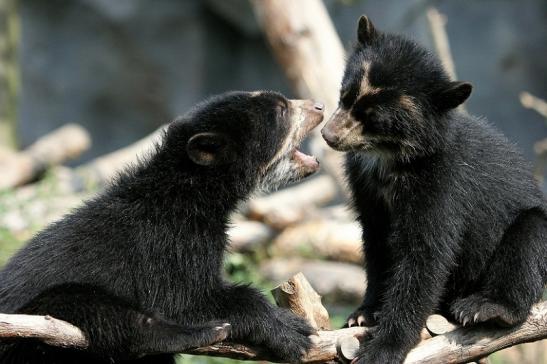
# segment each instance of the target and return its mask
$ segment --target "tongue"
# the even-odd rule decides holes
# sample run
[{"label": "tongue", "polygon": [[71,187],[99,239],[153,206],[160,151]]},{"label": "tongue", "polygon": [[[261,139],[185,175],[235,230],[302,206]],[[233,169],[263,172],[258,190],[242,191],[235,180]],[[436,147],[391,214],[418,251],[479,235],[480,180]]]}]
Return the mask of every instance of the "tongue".
[{"label": "tongue", "polygon": [[297,161],[303,166],[308,168],[311,169],[315,170],[319,168],[319,163],[315,157],[307,155],[303,153],[296,149],[293,156],[296,161]]}]

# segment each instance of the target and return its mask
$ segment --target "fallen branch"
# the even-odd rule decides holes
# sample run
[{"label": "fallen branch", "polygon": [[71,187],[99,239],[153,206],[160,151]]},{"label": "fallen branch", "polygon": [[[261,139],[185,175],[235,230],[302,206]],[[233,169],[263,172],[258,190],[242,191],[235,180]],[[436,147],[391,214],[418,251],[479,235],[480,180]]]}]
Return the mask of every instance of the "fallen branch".
[{"label": "fallen branch", "polygon": [[265,224],[257,221],[252,221],[243,220],[239,221],[236,221],[233,226],[229,229],[228,234],[230,242],[230,251],[235,252],[240,252],[244,253],[251,252],[255,252],[269,243],[275,234],[274,230]]},{"label": "fallen branch", "polygon": [[32,180],[41,173],[45,171],[48,167],[60,164],[69,159],[73,159],[89,148],[91,143],[88,132],[80,126],[75,124],[68,124],[40,138],[34,143],[22,152],[7,156],[0,161],[0,189],[9,188],[19,186]]},{"label": "fallen branch", "polygon": [[280,229],[300,221],[304,220],[315,207],[327,204],[336,198],[336,186],[331,177],[327,176],[319,176],[292,187],[287,188],[269,195],[252,199],[248,204],[246,214],[252,219],[262,221],[275,228]]},{"label": "fallen branch", "polygon": [[272,254],[277,257],[291,257],[302,255],[309,257],[316,257],[341,262],[346,262],[362,264],[362,229],[356,221],[346,220],[339,220],[331,218],[324,218],[320,217],[293,226],[289,226],[272,241],[271,248]]},{"label": "fallen branch", "polygon": [[530,92],[522,91],[519,96],[520,101],[523,107],[534,110],[541,115],[547,119],[547,103],[546,101],[535,96],[529,93]]},{"label": "fallen branch", "polygon": [[154,143],[161,141],[161,136],[165,128],[165,126],[159,128],[154,132],[130,145],[110,153],[97,158],[90,162],[84,165],[79,167],[75,170],[77,174],[83,177],[86,182],[102,185],[109,181],[113,177],[123,168],[129,164],[138,161],[137,157],[145,157],[148,152],[153,151]]},{"label": "fallen branch", "polygon": [[[404,364],[419,364],[442,363],[450,364],[465,363],[482,358],[496,351],[515,345],[547,338],[547,300],[535,305],[525,323],[516,327],[503,329],[478,326],[458,329],[423,341],[411,351],[406,359]],[[89,343],[81,331],[69,323],[46,316],[11,315],[0,314],[0,338],[34,338],[56,346],[85,348]],[[332,331],[319,331],[317,336],[312,336],[314,346],[303,360],[303,363],[323,363],[342,359],[350,360],[354,358],[359,344],[358,338],[363,336],[367,329],[360,326]],[[327,314],[320,302],[320,298],[311,287],[302,274],[295,276],[274,290],[279,302],[305,317],[312,317],[317,328],[326,325]],[[239,344],[224,342],[207,347],[190,350],[185,353],[226,357],[235,359],[276,361],[271,354],[260,348],[254,348]]]}]

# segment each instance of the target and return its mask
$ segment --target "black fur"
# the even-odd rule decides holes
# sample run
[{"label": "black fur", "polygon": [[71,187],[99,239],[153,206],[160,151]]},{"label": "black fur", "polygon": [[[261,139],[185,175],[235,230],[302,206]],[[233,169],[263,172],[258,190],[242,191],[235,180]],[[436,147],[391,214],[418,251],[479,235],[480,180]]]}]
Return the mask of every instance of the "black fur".
[{"label": "black fur", "polygon": [[[525,320],[532,304],[540,299],[547,279],[547,217],[544,197],[534,181],[530,167],[515,147],[485,121],[453,109],[469,96],[472,87],[467,83],[451,82],[436,57],[413,42],[396,35],[377,32],[368,19],[362,17],[358,33],[359,42],[348,60],[341,91],[340,109],[326,125],[323,133],[328,143],[336,149],[347,151],[346,169],[353,196],[353,204],[362,224],[368,286],[362,305],[348,319],[348,324],[378,325],[371,336],[362,346],[358,363],[402,363],[408,352],[418,341],[427,316],[437,310],[465,325],[487,321],[503,325],[516,325]],[[356,129],[360,135],[351,135]]]},{"label": "black fur", "polygon": [[[13,257],[0,273],[0,313],[47,314],[67,321],[82,329],[91,344],[87,350],[59,349],[27,339],[0,344],[0,360],[1,364],[44,363],[173,363],[173,353],[192,347],[203,346],[228,336],[230,340],[263,346],[282,360],[294,362],[310,347],[311,327],[302,319],[269,303],[265,297],[252,287],[227,283],[221,277],[223,256],[227,243],[226,230],[230,213],[259,185],[277,183],[269,177],[280,164],[290,162],[291,155],[279,152],[289,135],[293,110],[282,95],[270,92],[252,93],[239,92],[222,95],[204,102],[187,115],[173,122],[153,154],[139,165],[127,170],[103,193],[41,232]],[[307,113],[319,121],[323,114],[316,109]],[[305,175],[317,167],[312,162]],[[303,177],[295,172],[290,178]],[[288,176],[292,170],[285,166]]]}]

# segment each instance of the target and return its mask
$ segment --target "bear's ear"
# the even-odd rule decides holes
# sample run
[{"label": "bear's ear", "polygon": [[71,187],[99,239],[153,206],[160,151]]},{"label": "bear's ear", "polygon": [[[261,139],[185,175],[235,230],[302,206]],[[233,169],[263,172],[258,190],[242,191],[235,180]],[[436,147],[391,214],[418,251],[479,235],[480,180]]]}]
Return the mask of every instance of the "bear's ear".
[{"label": "bear's ear", "polygon": [[186,148],[189,158],[196,164],[204,166],[215,166],[229,163],[234,161],[235,157],[235,151],[229,137],[223,134],[210,132],[206,132],[202,133],[199,133],[191,137],[188,141]]},{"label": "bear's ear", "polygon": [[366,15],[362,15],[359,20],[358,25],[358,29],[357,34],[359,43],[364,46],[369,44],[377,35],[377,31],[372,23]]},{"label": "bear's ear", "polygon": [[455,81],[450,83],[448,87],[436,93],[433,97],[433,101],[435,106],[439,109],[443,111],[449,110],[455,108],[467,100],[471,93],[472,89],[472,85],[467,82]]}]

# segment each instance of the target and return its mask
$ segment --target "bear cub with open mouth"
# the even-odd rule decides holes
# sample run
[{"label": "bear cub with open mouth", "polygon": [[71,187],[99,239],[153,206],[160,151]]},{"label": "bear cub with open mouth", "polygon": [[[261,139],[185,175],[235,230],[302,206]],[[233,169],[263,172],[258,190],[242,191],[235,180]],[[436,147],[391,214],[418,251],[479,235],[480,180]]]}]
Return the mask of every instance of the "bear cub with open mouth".
[{"label": "bear cub with open mouth", "polygon": [[226,233],[230,213],[257,188],[272,189],[312,174],[320,168],[316,159],[296,149],[308,133],[323,120],[323,105],[311,101],[289,100],[275,92],[232,92],[209,99],[169,125],[162,141],[148,158],[123,172],[104,192],[38,234],[10,260],[0,273],[0,312],[48,315],[70,322],[81,329],[89,341],[89,347],[83,350],[57,348],[28,339],[0,343],[0,362],[4,364],[41,363],[174,363],[174,354],[193,347],[204,346],[227,337],[231,341],[253,344],[269,350],[282,361],[295,362],[312,346],[308,336],[314,331],[305,320],[271,304],[259,291],[247,285],[230,284],[222,279],[223,256],[228,244]]}]

